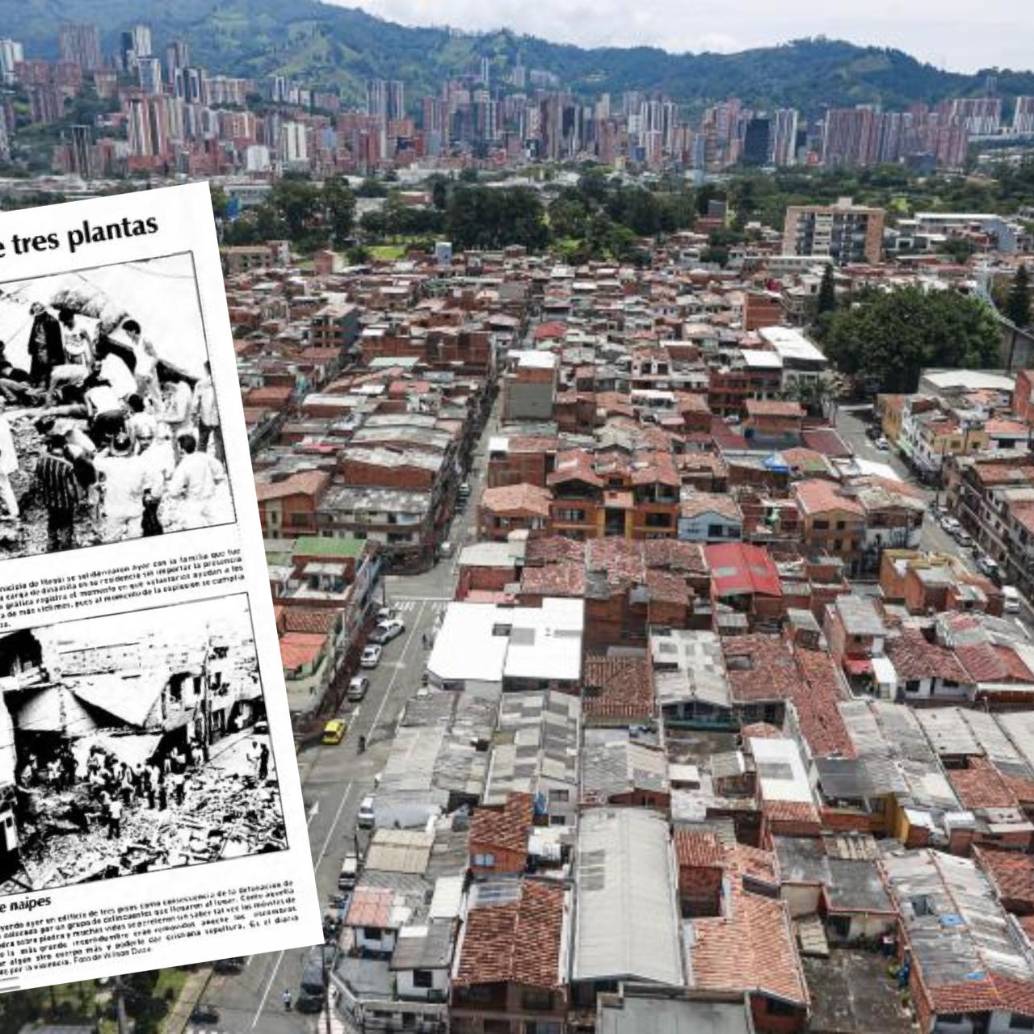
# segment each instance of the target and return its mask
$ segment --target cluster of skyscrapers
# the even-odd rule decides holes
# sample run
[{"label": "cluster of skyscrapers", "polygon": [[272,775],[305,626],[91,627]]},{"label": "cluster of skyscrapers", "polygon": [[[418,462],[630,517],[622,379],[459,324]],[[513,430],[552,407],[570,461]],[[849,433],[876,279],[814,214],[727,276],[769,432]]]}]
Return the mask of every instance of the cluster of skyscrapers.
[{"label": "cluster of skyscrapers", "polygon": [[[20,42],[0,38],[0,86],[25,90],[32,124],[62,121],[68,101],[89,81],[98,97],[117,102],[117,110],[91,124],[73,126],[54,155],[56,168],[89,176],[146,170],[207,174],[240,171],[262,175],[291,167],[315,172],[369,172],[426,160],[445,164],[477,161],[503,167],[527,161],[594,159],[606,164],[717,171],[737,166],[782,167],[796,165],[848,167],[904,162],[951,168],[963,166],[971,139],[1007,132],[1002,100],[989,84],[988,95],[887,112],[874,105],[827,109],[813,116],[788,106],[764,111],[732,98],[690,114],[664,94],[636,90],[598,95],[594,101],[563,87],[554,73],[486,56],[478,56],[467,73],[446,80],[437,92],[413,98],[401,79],[371,78],[350,106],[337,89],[308,85],[278,74],[261,81],[216,74],[191,63],[189,43],[173,39],[157,50],[148,24],[135,24],[121,34],[116,54],[104,56],[96,25],[65,24],[58,29],[59,61],[26,59]],[[9,95],[0,94],[0,159],[9,156],[9,137],[20,124]],[[1011,133],[1034,134],[1034,97],[1019,97],[1012,104]],[[256,94],[263,97],[261,108],[249,102]]]}]

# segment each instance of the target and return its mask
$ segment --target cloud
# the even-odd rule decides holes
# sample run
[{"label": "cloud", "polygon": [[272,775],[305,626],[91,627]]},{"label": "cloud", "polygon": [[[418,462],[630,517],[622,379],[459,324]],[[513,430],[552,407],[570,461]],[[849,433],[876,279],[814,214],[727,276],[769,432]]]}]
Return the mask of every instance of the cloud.
[{"label": "cloud", "polygon": [[518,0],[340,0],[388,19],[411,25],[448,25],[471,31],[487,31],[507,27],[517,32],[584,46],[653,45],[675,52],[708,50],[726,52],[781,43],[804,36],[825,35],[862,44],[897,47],[941,67],[970,72],[992,66],[1022,69],[1034,66],[1029,42],[1034,36],[1034,4],[1011,0],[983,0],[977,13],[969,0],[804,0],[778,5],[766,0],[642,0],[631,6],[624,0],[539,0],[535,3]]}]

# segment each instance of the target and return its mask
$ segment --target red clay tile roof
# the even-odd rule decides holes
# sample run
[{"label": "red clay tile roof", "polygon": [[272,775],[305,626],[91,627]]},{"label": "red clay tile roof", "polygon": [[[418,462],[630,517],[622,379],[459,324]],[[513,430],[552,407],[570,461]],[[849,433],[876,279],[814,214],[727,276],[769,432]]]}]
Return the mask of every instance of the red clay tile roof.
[{"label": "red clay tile roof", "polygon": [[804,680],[793,683],[791,697],[796,709],[801,732],[813,756],[818,757],[838,756],[850,758],[855,756],[855,750],[837,705],[844,698],[841,683],[837,676],[834,662],[827,652],[795,648],[794,656]]},{"label": "red clay tile roof", "polygon": [[702,545],[698,543],[683,542],[675,539],[644,540],[641,544],[644,561],[648,568],[667,568],[674,571],[703,576],[708,573],[708,562]]},{"label": "red clay tile roof", "polygon": [[772,852],[737,842],[725,848],[734,860],[735,867],[742,876],[749,876],[761,882],[777,885],[779,881],[777,870],[776,857]]},{"label": "red clay tile roof", "polygon": [[352,927],[370,927],[387,928],[389,922],[396,892],[388,888],[370,887],[358,887],[350,900],[345,922]]},{"label": "red clay tile roof", "polygon": [[962,805],[969,809],[998,808],[1017,808],[1020,804],[1003,777],[989,760],[981,756],[973,756],[968,759],[968,767],[964,769],[950,769],[945,771]]},{"label": "red clay tile roof", "polygon": [[828,457],[850,457],[854,452],[834,428],[826,427],[819,428],[805,428],[802,432],[802,439],[806,447]]},{"label": "red clay tile roof", "polygon": [[1027,682],[1034,681],[1034,674],[1023,661],[1012,646],[1002,644],[994,647],[996,652],[1006,671],[1005,680]]},{"label": "red clay tile roof", "polygon": [[900,636],[888,640],[886,648],[887,655],[900,679],[909,680],[937,677],[965,684],[971,681],[969,675],[952,651],[938,644],[928,642],[919,629],[902,628]]},{"label": "red clay tile roof", "polygon": [[552,338],[563,338],[566,334],[567,326],[564,322],[558,321],[549,321],[541,324],[536,327],[534,333],[535,340],[540,341]]},{"label": "red clay tile roof", "polygon": [[748,398],[745,403],[746,410],[748,417],[757,416],[768,416],[788,418],[803,418],[805,412],[800,403],[792,401]]},{"label": "red clay tile roof", "polygon": [[280,638],[279,645],[283,668],[287,671],[292,671],[315,661],[324,649],[327,639],[326,634],[308,634],[296,632],[289,632]]},{"label": "red clay tile roof", "polygon": [[727,849],[727,868],[730,872],[730,893],[727,900],[727,916],[693,919],[694,942],[687,952],[688,981],[691,987],[704,991],[767,994],[801,1006],[807,1006],[809,998],[796,947],[787,906],[783,901],[758,895],[744,889],[742,884],[743,864],[735,849]]},{"label": "red clay tile roof", "polygon": [[750,723],[741,727],[740,734],[743,743],[752,738],[769,739],[783,739],[785,737],[781,729],[769,722],[758,722]]},{"label": "red clay tile roof", "polygon": [[526,550],[525,561],[526,565],[546,563],[553,563],[563,560],[576,561],[580,563],[584,563],[586,544],[569,538],[565,536],[555,535],[550,536],[537,537],[529,539]]},{"label": "red clay tile roof", "polygon": [[983,979],[955,983],[926,988],[934,1009],[938,1013],[964,1013],[997,1011],[1018,1013],[1027,1017],[1034,1017],[1034,984],[1003,976],[997,973],[991,973]]},{"label": "red clay tile roof", "polygon": [[485,807],[475,807],[471,821],[469,839],[471,854],[480,853],[485,849],[500,848],[519,853],[526,852],[529,831],[533,824],[534,812],[532,796],[525,793],[510,793],[501,809]]},{"label": "red clay tile roof", "polygon": [[519,899],[502,904],[477,906],[468,912],[454,985],[462,987],[474,985],[511,982],[530,987],[554,989],[561,985],[560,953],[564,919],[564,888],[526,879],[522,882]]},{"label": "red clay tile roof", "polygon": [[645,581],[650,594],[651,602],[666,602],[686,606],[690,605],[693,594],[689,589],[683,575],[662,570],[650,569],[645,572]]},{"label": "red clay tile roof", "polygon": [[803,824],[815,826],[817,830],[821,825],[821,818],[817,808],[814,804],[802,801],[766,800],[761,803],[762,815],[771,823],[783,823]]},{"label": "red clay tile roof", "polygon": [[742,521],[742,514],[736,501],[731,495],[702,492],[695,492],[685,496],[681,499],[679,508],[680,516],[687,518],[691,518],[704,514],[713,512],[730,520],[736,522]]},{"label": "red clay tile roof", "polygon": [[1004,851],[978,847],[974,847],[974,854],[978,863],[987,875],[1001,900],[1009,902],[1009,907],[1034,911],[1034,857],[1014,851]]},{"label": "red clay tile roof", "polygon": [[803,513],[812,515],[836,511],[840,511],[861,517],[865,510],[857,499],[842,494],[835,484],[825,479],[809,479],[797,482],[792,487],[794,497]]},{"label": "red clay tile roof", "polygon": [[733,703],[746,703],[766,700],[791,699],[802,677],[784,640],[779,635],[750,634],[730,637],[721,641]]},{"label": "red clay tile roof", "polygon": [[585,718],[614,718],[643,721],[654,715],[654,695],[651,663],[644,657],[610,657],[599,654],[590,654],[586,656],[583,680],[585,688],[582,699],[582,707]]},{"label": "red clay tile roof", "polygon": [[585,450],[575,449],[557,453],[554,470],[547,478],[547,485],[561,484],[570,481],[580,481],[592,486],[601,488],[604,484],[603,478],[598,475],[593,468],[591,457]]},{"label": "red clay tile roof", "polygon": [[585,568],[581,562],[566,561],[538,566],[524,566],[521,577],[521,593],[527,595],[559,596],[564,597],[584,597],[586,585]]},{"label": "red clay tile roof", "polygon": [[324,491],[331,481],[331,474],[325,471],[310,470],[293,474],[279,481],[256,481],[256,494],[259,502],[299,495],[317,497]]},{"label": "red clay tile roof", "polygon": [[282,608],[282,612],[286,632],[292,632],[325,635],[332,631],[341,614],[340,610],[336,608],[312,607],[303,607],[290,605]]},{"label": "red clay tile roof", "polygon": [[674,844],[679,867],[698,868],[724,868],[724,852],[717,834],[711,831],[677,828],[674,833]]},{"label": "red clay tile roof", "polygon": [[549,505],[553,495],[546,489],[529,483],[514,484],[485,489],[481,498],[481,506],[493,513],[510,514],[519,513],[547,518],[549,514]]}]

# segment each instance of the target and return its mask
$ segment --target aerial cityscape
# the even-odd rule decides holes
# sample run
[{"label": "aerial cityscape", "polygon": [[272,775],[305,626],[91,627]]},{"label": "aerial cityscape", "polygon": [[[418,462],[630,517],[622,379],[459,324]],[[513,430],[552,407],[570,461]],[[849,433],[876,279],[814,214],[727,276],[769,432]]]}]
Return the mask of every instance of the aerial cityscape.
[{"label": "aerial cityscape", "polygon": [[[643,46],[600,50],[503,31],[405,26],[314,0],[186,0],[179,6],[61,0],[50,14],[0,1],[0,209],[11,209],[195,180],[209,180],[325,939],[310,948],[0,996],[0,1034],[348,1034],[371,1031],[479,1034],[997,1034],[1034,1029],[1034,70],[946,71],[901,51],[813,36],[742,52],[677,54]],[[0,633],[0,818],[25,839],[20,863],[0,838],[0,895],[282,849],[283,819],[245,611],[213,614],[171,632],[152,616],[133,631],[82,627],[65,643],[43,629]],[[0,558],[126,538],[222,521],[211,499],[177,501],[175,464],[204,465],[213,498],[223,475],[220,426],[200,334],[187,335],[186,282],[157,292],[132,263],[73,292],[62,283],[0,282]],[[205,443],[174,454],[176,419],[160,416],[137,454],[139,378],[91,410],[87,382],[54,385],[83,340],[98,362],[152,355],[154,410],[198,415]],[[73,499],[59,542],[26,460],[57,438],[56,450],[101,449],[97,509]],[[115,472],[148,455],[157,434],[169,462],[119,510]],[[154,684],[146,702],[119,688],[111,728],[96,719],[97,670],[120,686],[143,669]],[[162,736],[183,726],[165,777],[132,779]],[[60,789],[60,815],[37,806],[48,780]]]}]

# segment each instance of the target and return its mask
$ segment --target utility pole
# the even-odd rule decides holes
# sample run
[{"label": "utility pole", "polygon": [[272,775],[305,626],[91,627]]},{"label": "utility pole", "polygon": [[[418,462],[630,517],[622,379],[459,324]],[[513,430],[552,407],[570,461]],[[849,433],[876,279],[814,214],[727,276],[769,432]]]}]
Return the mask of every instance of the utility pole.
[{"label": "utility pole", "polygon": [[114,977],[114,990],[116,1009],[116,1017],[119,1034],[129,1034],[129,1026],[125,1007],[124,992],[124,987],[121,976]]}]

